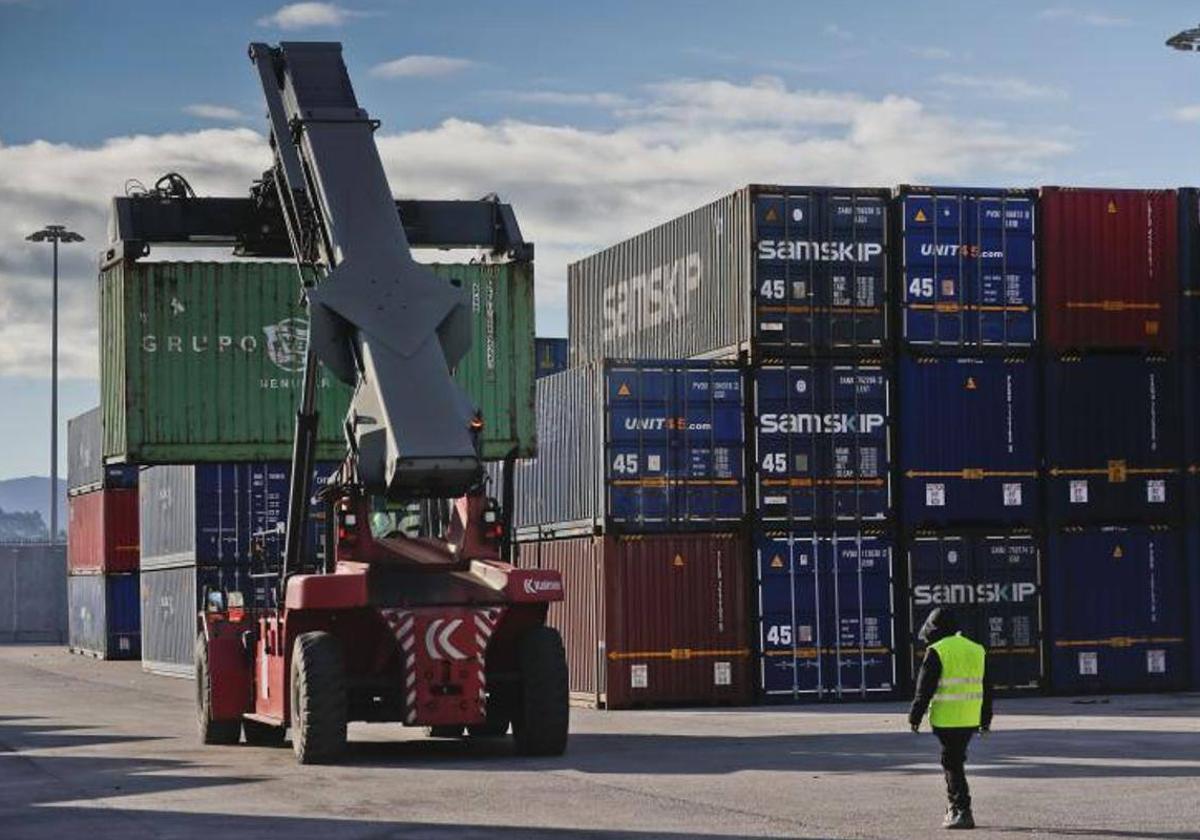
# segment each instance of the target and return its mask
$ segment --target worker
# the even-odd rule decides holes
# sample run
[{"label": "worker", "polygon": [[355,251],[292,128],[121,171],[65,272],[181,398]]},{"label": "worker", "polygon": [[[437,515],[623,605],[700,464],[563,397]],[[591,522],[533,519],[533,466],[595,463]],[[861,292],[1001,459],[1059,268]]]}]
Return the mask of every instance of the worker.
[{"label": "worker", "polygon": [[968,745],[975,732],[988,733],[992,718],[992,692],[987,673],[985,648],[962,634],[952,611],[946,608],[934,608],[920,630],[917,637],[928,647],[917,680],[909,717],[910,728],[917,733],[927,708],[931,727],[941,743],[941,763],[944,770],[949,804],[942,826],[947,829],[973,829],[974,825],[970,794],[965,772]]}]

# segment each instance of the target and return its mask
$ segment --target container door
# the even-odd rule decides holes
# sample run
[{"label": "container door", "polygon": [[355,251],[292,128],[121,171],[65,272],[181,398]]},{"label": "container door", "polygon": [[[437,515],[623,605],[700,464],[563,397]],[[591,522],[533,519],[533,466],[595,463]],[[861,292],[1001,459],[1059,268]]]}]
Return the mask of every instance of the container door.
[{"label": "container door", "polygon": [[978,539],[974,547],[973,560],[975,585],[974,638],[989,649],[988,666],[989,676],[994,686],[1000,689],[1038,688],[1042,680],[1040,557],[1036,539],[1024,536],[997,536]]},{"label": "container door", "polygon": [[745,511],[743,463],[744,449],[742,378],[739,369],[705,367],[682,368],[674,377],[675,390],[673,415],[675,431],[671,439],[671,518],[681,526],[733,524],[741,521]]},{"label": "container door", "polygon": [[664,367],[642,368],[629,366],[612,369],[606,378],[608,414],[609,516],[612,522],[663,528],[669,520],[669,483],[671,460],[669,426],[673,421],[670,404],[674,386],[670,373]]},{"label": "container door", "polygon": [[770,696],[795,696],[818,693],[822,682],[821,640],[819,622],[819,593],[816,581],[815,542],[798,537],[759,534],[756,550],[759,580],[760,652],[760,678],[763,693]]},{"label": "container door", "polygon": [[864,697],[872,693],[891,692],[895,682],[891,585],[891,545],[881,537],[853,535],[834,537],[821,543],[824,565],[822,587],[826,594],[824,615],[825,637],[830,644],[823,649],[824,671],[835,678],[824,686],[825,693],[839,698]]}]

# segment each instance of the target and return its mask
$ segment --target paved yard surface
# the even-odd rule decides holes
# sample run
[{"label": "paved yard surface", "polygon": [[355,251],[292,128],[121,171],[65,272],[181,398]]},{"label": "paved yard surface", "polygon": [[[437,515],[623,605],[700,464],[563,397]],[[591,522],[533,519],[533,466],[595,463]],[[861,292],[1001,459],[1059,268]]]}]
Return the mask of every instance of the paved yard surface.
[{"label": "paved yard surface", "polygon": [[[352,726],[350,755],[340,767],[298,767],[289,749],[200,747],[193,736],[191,682],[146,675],[137,663],[102,663],[49,647],[0,646],[0,838],[106,839],[215,837],[552,839],[733,837],[916,838],[935,835],[944,804],[934,738],[908,733],[899,704],[609,713],[574,710],[570,752],[558,760],[524,760],[513,756],[507,743],[434,741],[392,725]],[[995,734],[973,746],[970,768],[980,837],[1200,838],[1200,695],[999,701]]]}]

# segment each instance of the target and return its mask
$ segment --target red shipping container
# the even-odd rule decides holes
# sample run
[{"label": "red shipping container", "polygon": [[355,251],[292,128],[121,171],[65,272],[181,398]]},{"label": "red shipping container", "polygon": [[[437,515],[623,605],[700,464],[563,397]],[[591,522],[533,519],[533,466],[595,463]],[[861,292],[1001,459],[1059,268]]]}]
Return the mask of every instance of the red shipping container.
[{"label": "red shipping container", "polygon": [[70,573],[110,573],[136,572],[139,568],[139,510],[137,489],[101,489],[68,498],[69,519],[67,560]]},{"label": "red shipping container", "polygon": [[747,704],[752,697],[751,655],[747,609],[747,550],[743,539],[733,534],[702,534],[698,533],[567,538],[520,545],[522,565],[558,569],[564,578],[565,601],[551,605],[548,622],[562,633],[567,651],[572,699],[612,709],[659,705]]},{"label": "red shipping container", "polygon": [[1041,195],[1041,275],[1043,279],[1046,340],[1053,351],[1095,348],[1133,348],[1151,350],[1173,350],[1178,340],[1177,196],[1174,190],[1134,190],[1043,187]]}]

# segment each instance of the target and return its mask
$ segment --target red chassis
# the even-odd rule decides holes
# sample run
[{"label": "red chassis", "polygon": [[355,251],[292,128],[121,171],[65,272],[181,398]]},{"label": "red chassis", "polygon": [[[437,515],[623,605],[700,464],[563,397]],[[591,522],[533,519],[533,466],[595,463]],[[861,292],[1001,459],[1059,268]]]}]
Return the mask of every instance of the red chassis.
[{"label": "red chassis", "polygon": [[557,572],[516,568],[500,560],[493,525],[484,523],[488,502],[480,495],[458,500],[447,541],[401,536],[373,537],[365,498],[350,496],[337,503],[336,561],[332,573],[295,575],[286,580],[282,609],[204,611],[196,651],[199,723],[204,743],[236,743],[243,730],[249,743],[281,743],[289,725],[296,754],[302,762],[330,761],[345,747],[347,721],[396,721],[429,728],[435,735],[504,735],[511,725],[519,753],[539,755],[558,754],[565,750],[568,707],[565,656],[558,633],[544,625],[549,602],[563,599],[562,582]]}]

